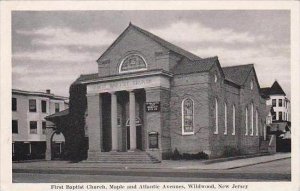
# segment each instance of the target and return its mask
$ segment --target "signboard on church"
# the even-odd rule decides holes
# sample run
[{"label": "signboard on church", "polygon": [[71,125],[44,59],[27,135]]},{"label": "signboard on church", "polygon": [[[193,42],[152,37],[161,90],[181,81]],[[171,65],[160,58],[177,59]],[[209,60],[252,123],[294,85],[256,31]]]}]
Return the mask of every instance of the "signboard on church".
[{"label": "signboard on church", "polygon": [[149,132],[149,148],[158,148],[158,132]]},{"label": "signboard on church", "polygon": [[146,102],[146,112],[159,112],[160,110],[160,102]]}]

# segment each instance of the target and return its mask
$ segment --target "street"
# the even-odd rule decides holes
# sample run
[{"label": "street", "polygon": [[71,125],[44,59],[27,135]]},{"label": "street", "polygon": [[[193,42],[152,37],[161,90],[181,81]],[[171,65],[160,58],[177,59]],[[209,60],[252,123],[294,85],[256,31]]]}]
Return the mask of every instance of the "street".
[{"label": "street", "polygon": [[130,171],[128,173],[124,172],[110,172],[106,171],[102,173],[100,172],[96,174],[84,173],[78,173],[66,174],[56,173],[46,174],[42,172],[40,173],[13,173],[13,183],[51,183],[55,182],[59,183],[68,182],[68,183],[75,182],[87,183],[88,182],[212,182],[210,181],[218,182],[235,182],[271,181],[290,181],[291,177],[290,173],[291,171],[291,159],[284,159],[271,162],[226,170],[202,170],[187,172],[172,171],[163,173],[159,171],[160,169],[148,171],[138,171],[134,172]]}]

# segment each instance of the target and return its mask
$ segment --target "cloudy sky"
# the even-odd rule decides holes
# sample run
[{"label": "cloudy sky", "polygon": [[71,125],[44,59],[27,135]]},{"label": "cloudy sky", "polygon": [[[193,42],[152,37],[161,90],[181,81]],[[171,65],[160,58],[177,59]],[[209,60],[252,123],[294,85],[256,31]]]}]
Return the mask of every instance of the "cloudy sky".
[{"label": "cloudy sky", "polygon": [[48,11],[13,11],[12,16],[12,34],[13,56],[12,60],[13,78],[13,88],[37,91],[44,91],[49,88],[55,94],[67,96],[70,84],[81,74],[97,73],[97,65],[96,61],[106,49],[128,25],[130,21],[134,24],[159,36],[201,57],[218,56],[222,66],[227,66],[254,63],[261,87],[271,86],[276,78],[290,98],[290,13],[286,11]]}]

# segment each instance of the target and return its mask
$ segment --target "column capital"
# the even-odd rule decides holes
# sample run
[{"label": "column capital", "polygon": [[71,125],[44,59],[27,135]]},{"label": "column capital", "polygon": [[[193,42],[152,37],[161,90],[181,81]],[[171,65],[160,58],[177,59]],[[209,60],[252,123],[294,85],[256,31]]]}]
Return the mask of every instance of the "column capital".
[{"label": "column capital", "polygon": [[134,94],[135,90],[136,89],[127,89],[126,91],[130,93],[133,92]]},{"label": "column capital", "polygon": [[112,94],[116,94],[117,91],[110,91],[107,93]]}]

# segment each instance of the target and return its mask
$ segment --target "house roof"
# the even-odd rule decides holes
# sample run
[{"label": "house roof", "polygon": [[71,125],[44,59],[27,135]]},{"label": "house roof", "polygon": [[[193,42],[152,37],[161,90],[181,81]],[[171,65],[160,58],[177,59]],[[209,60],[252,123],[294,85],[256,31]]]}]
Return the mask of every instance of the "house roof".
[{"label": "house roof", "polygon": [[276,80],[271,87],[262,88],[260,89],[261,95],[268,98],[271,95],[285,95],[283,96],[287,95],[285,93],[278,82]]},{"label": "house roof", "polygon": [[185,74],[202,72],[209,71],[213,66],[213,65],[217,64],[218,60],[218,57],[209,57],[211,58],[200,59],[202,60],[189,61],[182,63],[177,64],[174,68],[173,71],[174,74]]},{"label": "house roof", "polygon": [[223,71],[225,75],[225,78],[239,85],[243,85],[248,77],[249,74],[253,67],[254,67],[253,64],[249,64],[245,65],[241,65],[226,67],[222,67]]},{"label": "house roof", "polygon": [[99,60],[115,45],[130,29],[132,29],[139,32],[144,35],[148,37],[157,43],[169,50],[174,52],[178,54],[186,57],[191,60],[193,60],[202,59],[196,55],[181,48],[151,33],[141,28],[130,23],[129,25],[119,36],[108,48],[100,57],[98,60]]},{"label": "house roof", "polygon": [[57,112],[51,115],[45,117],[45,119],[49,119],[59,117],[65,116],[69,114],[69,109],[64,109],[66,110],[63,110],[59,112]]}]

